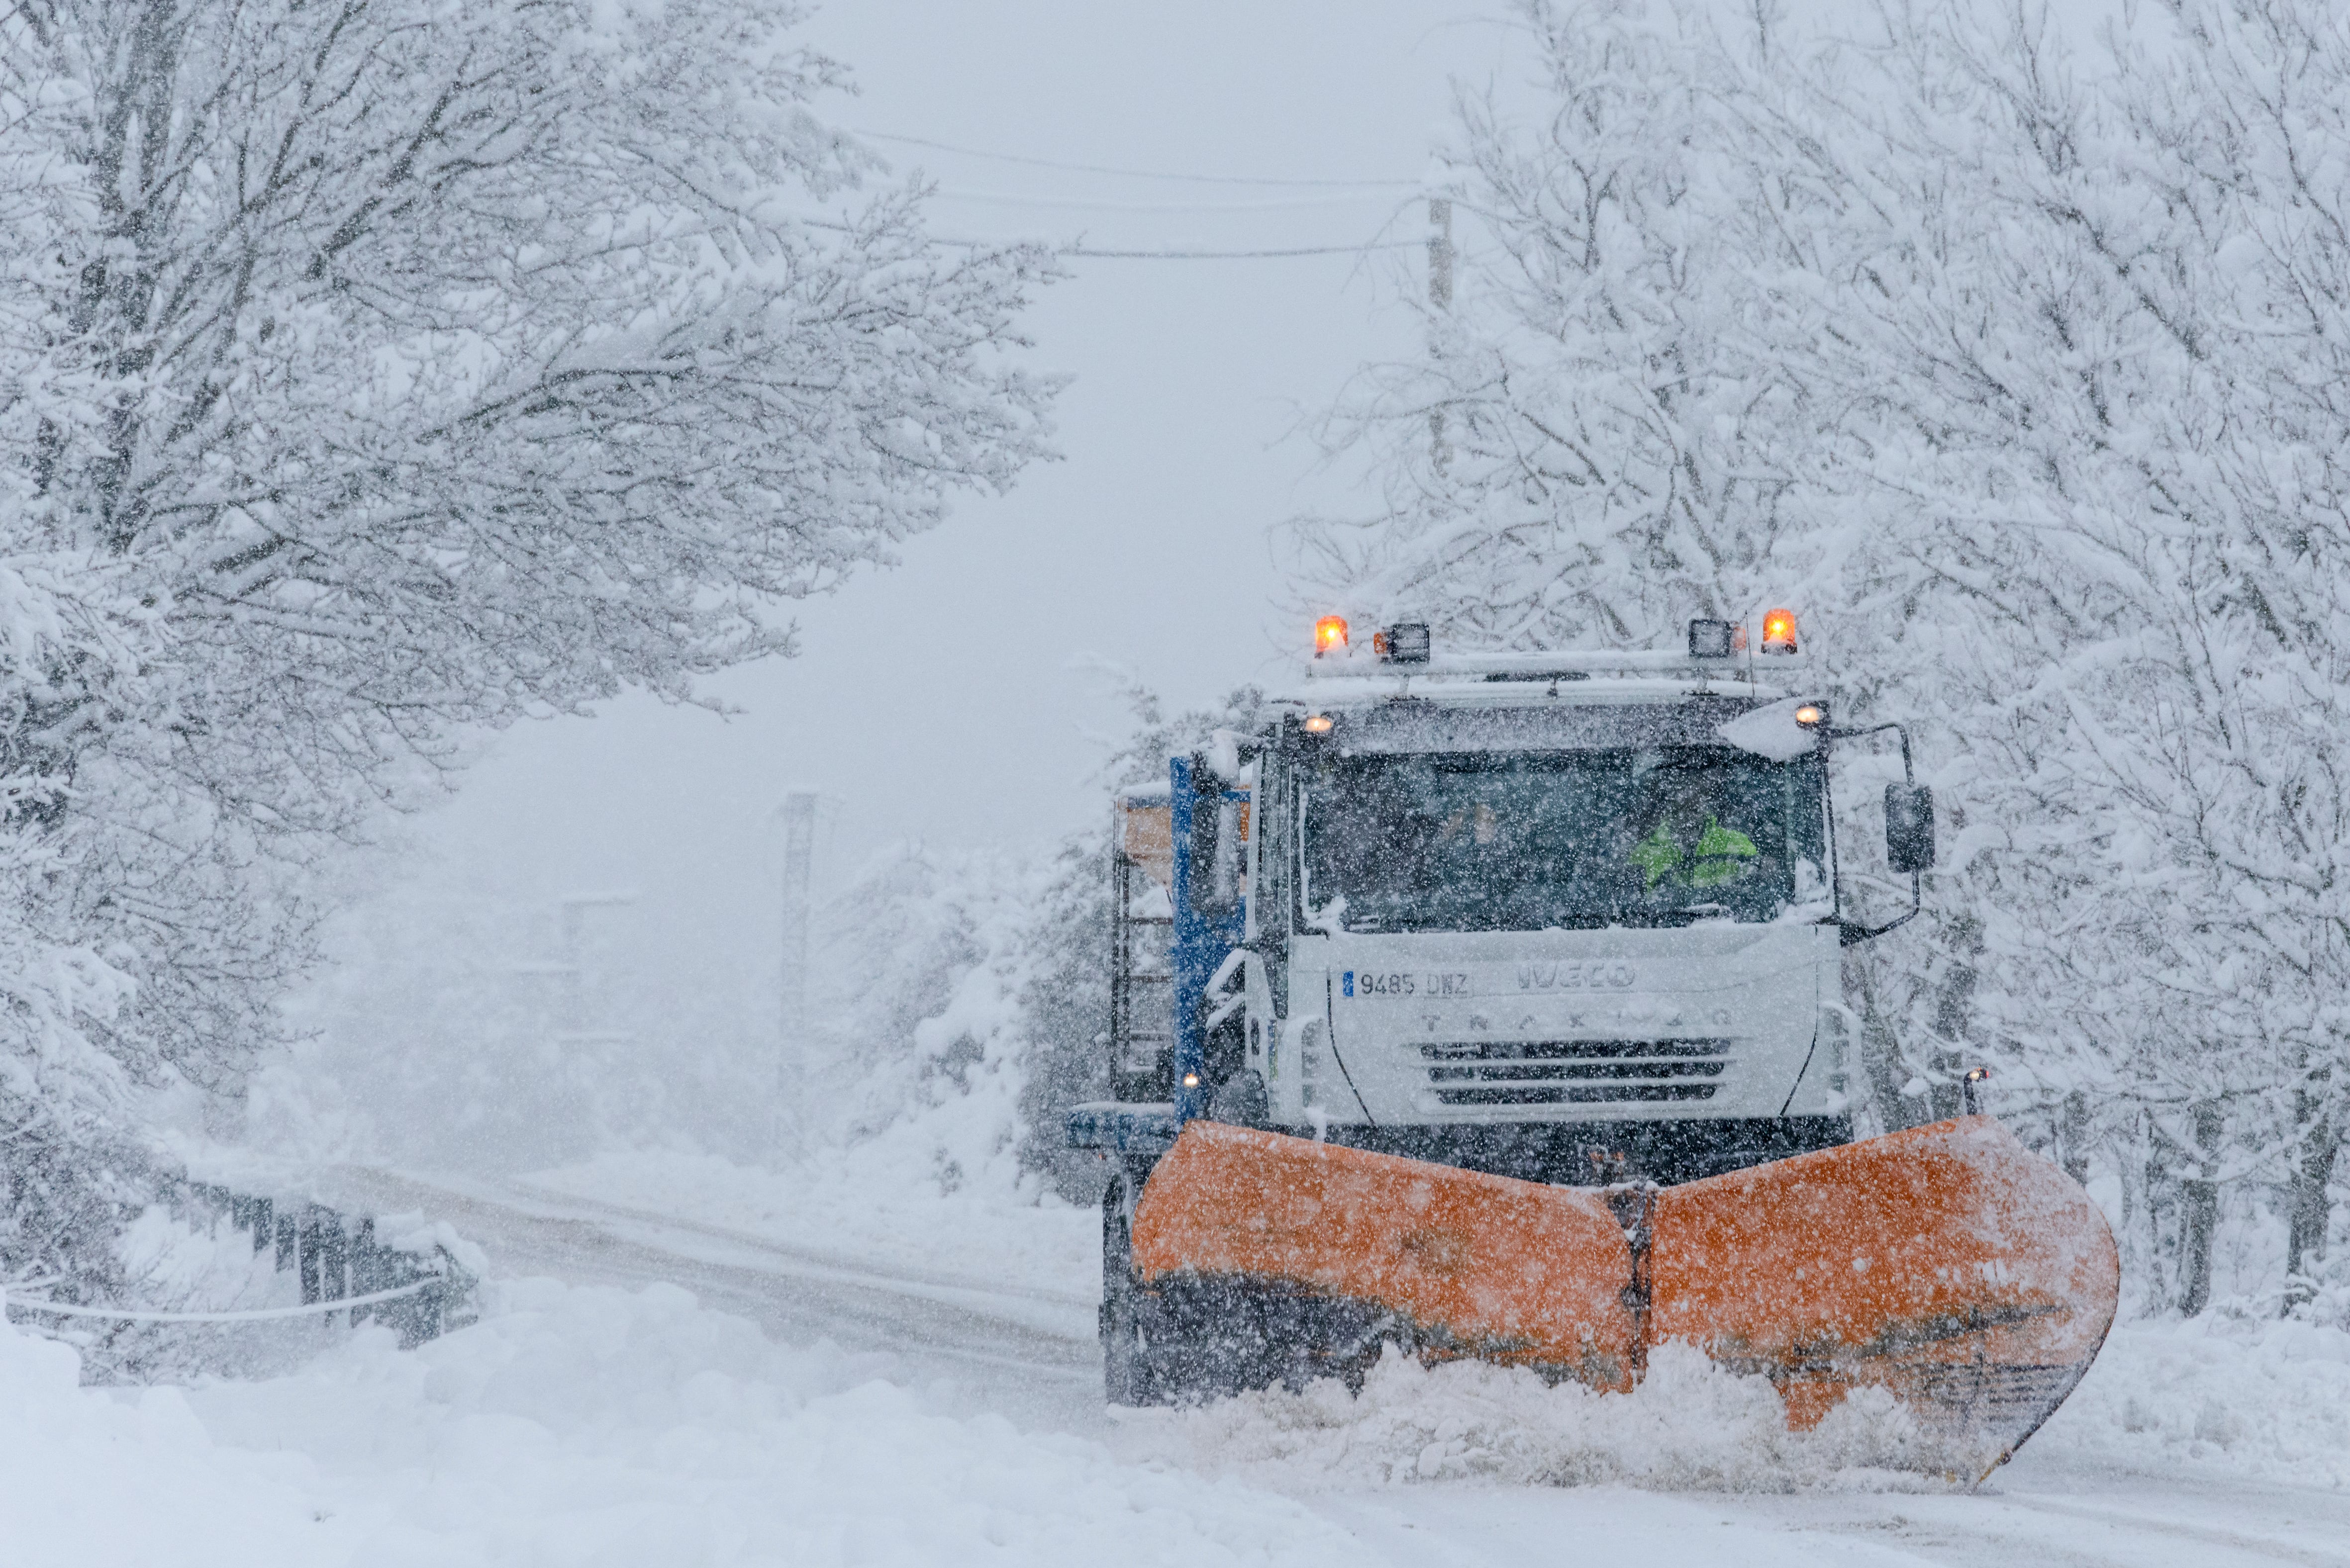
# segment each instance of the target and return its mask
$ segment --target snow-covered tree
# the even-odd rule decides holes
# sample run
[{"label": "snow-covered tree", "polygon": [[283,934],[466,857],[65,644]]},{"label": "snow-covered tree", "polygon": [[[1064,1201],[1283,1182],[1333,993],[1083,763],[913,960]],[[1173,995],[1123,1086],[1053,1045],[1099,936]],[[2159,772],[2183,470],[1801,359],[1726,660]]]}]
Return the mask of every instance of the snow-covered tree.
[{"label": "snow-covered tree", "polygon": [[1531,0],[1518,16],[1533,48],[1536,112],[1512,114],[1520,94],[1461,93],[1459,138],[1450,152],[1451,200],[1467,230],[1451,299],[1425,306],[1426,358],[1368,367],[1325,428],[1327,440],[1377,455],[1380,504],[1367,517],[1311,519],[1297,532],[1317,579],[1343,584],[1344,601],[1365,616],[1440,614],[1449,636],[1493,647],[1650,646],[1692,615],[1745,615],[1806,574],[1788,551],[1811,540],[1783,518],[1794,473],[1777,449],[1806,400],[1798,366],[1771,354],[1721,284],[1765,249],[1789,243],[1752,178],[1722,95],[1734,71],[1705,37],[1630,6],[1588,7]]},{"label": "snow-covered tree", "polygon": [[2126,1168],[2177,1178],[2175,1298],[2193,1311],[2210,1297],[2210,1241],[2223,1184],[2283,1179],[2300,1191],[2295,1262],[2323,1241],[2324,1170],[2340,1141],[2341,844],[2345,618],[2339,456],[2345,434],[2324,369],[2339,358],[2345,137],[2336,100],[2350,57],[2338,17],[2314,5],[2175,6],[2087,71],[2067,60],[2042,16],[1950,10],[1894,28],[1874,90],[1848,95],[1866,152],[1847,166],[1873,210],[1902,216],[1858,236],[1845,324],[1855,345],[1840,378],[1856,400],[1876,388],[1874,490],[1914,504],[1898,553],[1930,581],[1948,669],[1944,717],[1977,753],[1965,798],[1976,833],[1954,888],[1985,933],[1979,1034],[2002,1040],[2035,1088],[2102,1101]]},{"label": "snow-covered tree", "polygon": [[2091,1156],[2123,1177],[2139,1276],[2193,1311],[2210,1294],[2209,1239],[2222,1190],[2260,1182],[2291,1186],[2294,1264],[2321,1250],[2343,1111],[2344,656],[2341,358],[2350,36],[2329,8],[2292,0],[2177,5],[2139,16],[2096,62],[2072,61],[2036,6],[1954,4],[1888,10],[1861,47],[1714,34],[1685,16],[1637,5],[1569,8],[1533,0],[1520,9],[1537,60],[1528,113],[1467,99],[1454,158],[1459,209],[1477,217],[1451,310],[1431,309],[1426,360],[1367,372],[1333,431],[1377,457],[1388,505],[1370,520],[1308,524],[1324,586],[1369,612],[1418,612],[1493,645],[1663,642],[1686,616],[1802,602],[1829,681],[1856,708],[1915,719],[1953,827],[1929,921],[1853,971],[1878,1116],[1896,1123],[1946,1106],[1903,1093],[1969,1054],[1998,1060],[2011,1108],[2084,1173]]},{"label": "snow-covered tree", "polygon": [[[827,589],[940,519],[956,491],[1001,489],[1042,452],[1051,386],[1008,363],[1024,300],[1051,269],[1042,250],[941,247],[923,233],[920,188],[881,183],[878,163],[812,111],[841,70],[793,41],[790,5],[498,0],[462,8],[399,0],[21,0],[0,19],[0,545],[14,584],[8,763],[19,803],[0,836],[47,867],[6,917],[132,982],[114,1012],[61,1002],[62,1029],[136,1081],[177,1077],[233,1091],[281,982],[307,959],[324,857],[463,763],[469,735],[639,687],[686,701],[703,674],[793,647],[787,601]],[[23,1009],[8,1023],[12,1064],[55,1055]],[[11,1121],[48,1117],[52,1100],[8,1094]]]}]

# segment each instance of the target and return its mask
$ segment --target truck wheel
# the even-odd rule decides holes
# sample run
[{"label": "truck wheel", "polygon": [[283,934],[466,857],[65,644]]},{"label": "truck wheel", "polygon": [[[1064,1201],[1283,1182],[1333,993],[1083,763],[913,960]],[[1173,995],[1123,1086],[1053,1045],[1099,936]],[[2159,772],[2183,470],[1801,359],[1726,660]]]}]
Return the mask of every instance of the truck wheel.
[{"label": "truck wheel", "polygon": [[1211,1101],[1209,1113],[1211,1119],[1231,1126],[1261,1128],[1270,1126],[1270,1110],[1268,1092],[1263,1077],[1253,1070],[1243,1069],[1226,1079],[1217,1090]]},{"label": "truck wheel", "polygon": [[1157,1392],[1149,1353],[1142,1339],[1138,1287],[1131,1259],[1131,1178],[1123,1174],[1112,1180],[1104,1197],[1102,1293],[1098,1323],[1104,1362],[1105,1394],[1110,1405],[1140,1406],[1154,1402]]}]

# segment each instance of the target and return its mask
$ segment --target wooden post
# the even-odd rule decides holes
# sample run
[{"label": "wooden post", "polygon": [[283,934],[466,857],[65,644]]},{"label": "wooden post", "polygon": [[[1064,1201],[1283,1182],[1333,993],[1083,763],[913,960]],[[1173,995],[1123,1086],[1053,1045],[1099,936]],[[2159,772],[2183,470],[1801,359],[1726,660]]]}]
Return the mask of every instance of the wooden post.
[{"label": "wooden post", "polygon": [[296,1258],[302,1303],[307,1305],[317,1303],[321,1299],[321,1210],[313,1205],[304,1214],[296,1233]]},{"label": "wooden post", "polygon": [[798,1130],[797,1115],[808,1057],[807,990],[813,849],[817,795],[808,791],[787,794],[783,807],[785,836],[782,899],[783,923],[779,997],[779,1044],[775,1080],[777,1142],[792,1141]]}]

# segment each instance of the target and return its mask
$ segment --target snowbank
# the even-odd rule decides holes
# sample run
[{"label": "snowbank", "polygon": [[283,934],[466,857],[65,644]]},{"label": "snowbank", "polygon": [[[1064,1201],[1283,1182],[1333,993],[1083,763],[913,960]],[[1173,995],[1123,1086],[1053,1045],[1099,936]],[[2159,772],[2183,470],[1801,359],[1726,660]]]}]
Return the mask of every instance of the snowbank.
[{"label": "snowbank", "polygon": [[2144,1323],[2116,1327],[2083,1385],[2033,1440],[2034,1447],[2059,1456],[2096,1463],[2152,1469],[2191,1469],[2286,1484],[2350,1490],[2350,1332],[2291,1321],[2252,1323],[2212,1314],[2181,1323]]},{"label": "snowbank", "polygon": [[[1631,1395],[1599,1395],[1573,1383],[1552,1386],[1528,1372],[1463,1363],[1428,1368],[1391,1354],[1372,1371],[1358,1398],[1329,1381],[1294,1396],[1275,1389],[1185,1411],[1134,1411],[1121,1420],[1134,1449],[1211,1473],[1246,1472],[1259,1481],[1307,1490],[1449,1481],[1551,1486],[1620,1484],[1666,1490],[1944,1490],[1945,1458],[1889,1397],[1872,1390],[1854,1396],[1808,1435],[1786,1431],[1779,1400],[1764,1379],[1731,1376],[1688,1347],[1664,1346],[1652,1358],[1647,1380]],[[2350,1490],[2350,1333],[2294,1323],[2249,1324],[2211,1317],[2189,1323],[2117,1327],[2084,1384],[2032,1441],[2031,1457],[2158,1474],[2226,1475],[2273,1484]]]},{"label": "snowbank", "polygon": [[870,1364],[829,1349],[788,1350],[671,1287],[628,1293],[532,1282],[496,1288],[484,1322],[413,1352],[397,1353],[388,1334],[369,1332],[293,1377],[118,1395],[78,1387],[72,1351],[0,1328],[0,1484],[11,1561],[327,1568],[337,1565],[825,1563],[917,1564],[1160,1561],[1341,1563],[1352,1543],[1299,1505],[1239,1485],[1121,1463],[1095,1443],[1024,1434],[999,1418],[939,1415],[917,1393],[869,1377]]},{"label": "snowbank", "polygon": [[[1768,1386],[1667,1350],[1638,1393],[1617,1398],[1494,1367],[1384,1363],[1357,1401],[1329,1384],[1294,1397],[1275,1390],[1190,1412],[1141,1411],[1121,1417],[1133,1452],[1216,1473],[1281,1471],[1283,1486],[1315,1487],[1456,1480],[1556,1486],[1613,1481],[1659,1489],[1773,1490],[1924,1485],[1937,1456],[1898,1409],[1858,1400],[1813,1435],[1790,1437]],[[2214,1314],[2190,1323],[2117,1325],[2082,1386],[2032,1442],[2031,1455],[2131,1469],[2249,1477],[2279,1483],[2350,1489],[2350,1332],[2297,1322],[2254,1322]],[[618,1156],[533,1179],[533,1184],[890,1265],[1090,1303],[1099,1277],[1095,1213],[986,1183],[946,1193],[895,1156],[884,1138],[802,1179],[679,1155]]]},{"label": "snowbank", "polygon": [[79,1387],[79,1357],[68,1346],[0,1324],[0,1505],[11,1561],[90,1565],[170,1563],[192,1568],[275,1568],[275,1564],[317,1561],[322,1528],[311,1516],[304,1464],[288,1457],[235,1452],[217,1449],[180,1389],[158,1386],[111,1394]]},{"label": "snowbank", "polygon": [[1520,1486],[1626,1484],[1660,1490],[1783,1491],[1803,1487],[1938,1490],[1941,1456],[1890,1397],[1871,1390],[1849,1399],[1810,1434],[1789,1433],[1779,1397],[1765,1379],[1730,1375],[1691,1347],[1667,1345],[1652,1355],[1646,1380],[1629,1395],[1600,1394],[1573,1383],[1553,1386],[1525,1370],[1461,1362],[1427,1368],[1392,1351],[1373,1368],[1356,1398],[1335,1381],[1321,1382],[1295,1396],[1274,1389],[1188,1410],[1132,1412],[1122,1422],[1138,1447],[1211,1473],[1281,1471],[1284,1483],[1304,1489],[1468,1480]]}]

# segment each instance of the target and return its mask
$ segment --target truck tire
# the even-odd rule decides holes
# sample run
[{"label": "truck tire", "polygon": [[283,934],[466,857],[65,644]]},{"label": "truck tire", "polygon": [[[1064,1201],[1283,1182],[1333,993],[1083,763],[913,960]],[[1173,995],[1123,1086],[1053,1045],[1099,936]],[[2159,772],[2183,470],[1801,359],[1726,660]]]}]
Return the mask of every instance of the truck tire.
[{"label": "truck tire", "polygon": [[1150,1353],[1142,1337],[1139,1288],[1132,1267],[1130,1231],[1134,1182],[1130,1174],[1122,1174],[1112,1179],[1104,1196],[1103,1226],[1102,1295],[1097,1324],[1103,1355],[1105,1392],[1108,1404],[1136,1407],[1156,1402],[1158,1391]]},{"label": "truck tire", "polygon": [[1211,1119],[1228,1125],[1263,1129],[1270,1125],[1269,1096],[1263,1077],[1252,1069],[1242,1069],[1221,1084],[1211,1103],[1209,1113]]}]

